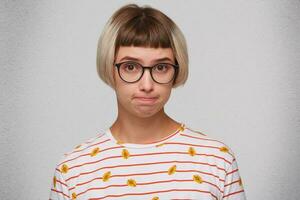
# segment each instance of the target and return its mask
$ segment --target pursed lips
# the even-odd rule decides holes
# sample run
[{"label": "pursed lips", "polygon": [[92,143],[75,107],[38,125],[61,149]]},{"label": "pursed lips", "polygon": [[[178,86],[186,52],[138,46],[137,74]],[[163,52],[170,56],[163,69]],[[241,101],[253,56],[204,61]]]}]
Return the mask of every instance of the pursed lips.
[{"label": "pursed lips", "polygon": [[132,99],[135,99],[142,102],[154,103],[158,98],[159,97],[148,97],[140,96],[136,96]]},{"label": "pursed lips", "polygon": [[157,97],[135,97],[135,98],[147,100],[157,99]]}]

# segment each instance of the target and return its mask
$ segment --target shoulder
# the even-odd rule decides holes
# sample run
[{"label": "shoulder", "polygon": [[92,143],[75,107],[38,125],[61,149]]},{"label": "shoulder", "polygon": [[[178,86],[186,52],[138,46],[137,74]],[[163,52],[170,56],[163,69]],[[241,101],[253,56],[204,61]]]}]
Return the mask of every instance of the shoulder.
[{"label": "shoulder", "polygon": [[104,147],[109,145],[110,143],[109,142],[110,140],[105,133],[105,131],[101,131],[103,132],[97,134],[96,136],[91,138],[80,144],[75,146],[74,148],[66,153],[62,156],[57,164],[56,169],[57,170],[62,173],[65,174],[69,171],[71,165],[72,167],[79,165],[83,162],[87,162],[88,161],[100,152],[102,146]]},{"label": "shoulder", "polygon": [[229,146],[220,140],[211,137],[199,131],[193,129],[189,127],[185,126],[184,129],[181,134],[183,142],[188,144],[196,150],[200,155],[204,156],[209,157],[212,159],[214,159],[219,162],[220,161],[225,162],[227,167],[232,164],[235,160],[234,152],[232,150]]}]

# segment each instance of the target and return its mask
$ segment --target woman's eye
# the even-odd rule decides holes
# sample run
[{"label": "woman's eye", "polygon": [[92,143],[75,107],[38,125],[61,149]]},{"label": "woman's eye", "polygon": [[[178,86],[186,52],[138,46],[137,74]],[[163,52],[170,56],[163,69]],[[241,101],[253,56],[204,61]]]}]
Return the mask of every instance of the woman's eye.
[{"label": "woman's eye", "polygon": [[135,68],[134,65],[128,65],[125,67],[129,70],[133,70]]},{"label": "woman's eye", "polygon": [[168,65],[160,64],[156,66],[156,70],[162,72],[162,71],[166,71],[168,69]]},{"label": "woman's eye", "polygon": [[133,71],[137,69],[138,68],[136,64],[130,63],[125,63],[124,65],[124,69],[127,71]]}]

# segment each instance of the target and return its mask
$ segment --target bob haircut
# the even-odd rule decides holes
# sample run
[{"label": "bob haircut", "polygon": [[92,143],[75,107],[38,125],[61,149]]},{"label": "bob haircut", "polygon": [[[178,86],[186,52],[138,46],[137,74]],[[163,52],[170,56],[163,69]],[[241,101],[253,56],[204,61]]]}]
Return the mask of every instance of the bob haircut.
[{"label": "bob haircut", "polygon": [[115,55],[117,54],[119,47],[124,46],[149,47],[152,48],[172,48],[176,63],[179,65],[179,71],[173,82],[173,88],[182,85],[186,82],[188,75],[188,55],[186,41],[181,31],[171,19],[160,11],[149,6],[140,7],[135,4],[129,4],[122,7],[113,14],[106,24],[98,42],[97,57],[97,71],[100,78],[113,89],[115,84],[113,75],[114,69]]}]

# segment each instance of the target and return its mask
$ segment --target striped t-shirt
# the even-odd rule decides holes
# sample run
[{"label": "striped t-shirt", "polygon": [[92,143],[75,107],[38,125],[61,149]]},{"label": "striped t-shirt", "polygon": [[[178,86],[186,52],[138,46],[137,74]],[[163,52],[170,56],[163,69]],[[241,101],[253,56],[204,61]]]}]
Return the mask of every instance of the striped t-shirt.
[{"label": "striped t-shirt", "polygon": [[242,200],[246,199],[238,169],[237,163],[233,153],[224,143],[210,138],[203,134],[192,130],[182,124],[178,130],[161,140],[154,143],[144,144],[135,144],[123,143],[116,141],[109,129],[99,134],[94,138],[78,146],[71,152],[65,155],[55,170],[50,196],[50,200],[64,200],[68,199],[87,200],[118,200],[123,199],[138,200],[163,200],[170,199],[185,200],[192,199],[215,200]]}]

